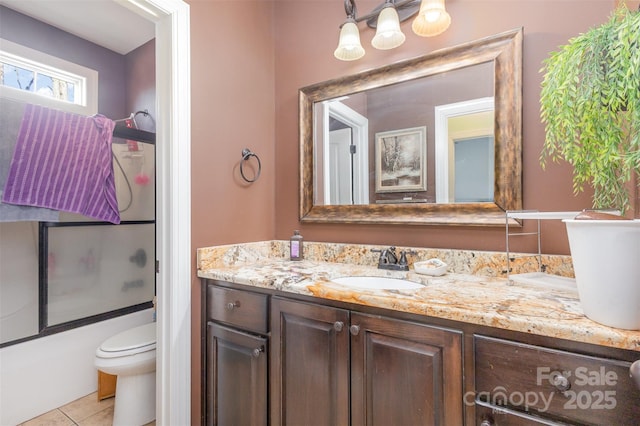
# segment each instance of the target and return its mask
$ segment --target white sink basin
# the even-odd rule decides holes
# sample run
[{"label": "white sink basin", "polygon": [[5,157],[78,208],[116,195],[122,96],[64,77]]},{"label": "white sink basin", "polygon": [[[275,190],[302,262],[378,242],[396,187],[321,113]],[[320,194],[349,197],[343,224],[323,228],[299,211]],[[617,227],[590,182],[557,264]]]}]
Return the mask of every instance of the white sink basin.
[{"label": "white sink basin", "polygon": [[332,279],[332,282],[342,285],[354,288],[363,289],[394,290],[405,290],[418,289],[423,287],[423,285],[418,283],[406,280],[386,277],[362,276],[349,276],[345,277],[341,277]]}]

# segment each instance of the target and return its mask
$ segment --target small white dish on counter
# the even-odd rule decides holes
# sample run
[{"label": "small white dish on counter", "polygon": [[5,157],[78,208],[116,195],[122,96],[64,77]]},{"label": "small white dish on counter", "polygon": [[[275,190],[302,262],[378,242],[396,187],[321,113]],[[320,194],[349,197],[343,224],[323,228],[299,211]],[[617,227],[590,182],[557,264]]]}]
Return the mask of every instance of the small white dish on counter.
[{"label": "small white dish on counter", "polygon": [[434,276],[440,276],[446,273],[448,265],[444,262],[437,258],[433,258],[428,260],[414,263],[414,268],[416,273]]}]

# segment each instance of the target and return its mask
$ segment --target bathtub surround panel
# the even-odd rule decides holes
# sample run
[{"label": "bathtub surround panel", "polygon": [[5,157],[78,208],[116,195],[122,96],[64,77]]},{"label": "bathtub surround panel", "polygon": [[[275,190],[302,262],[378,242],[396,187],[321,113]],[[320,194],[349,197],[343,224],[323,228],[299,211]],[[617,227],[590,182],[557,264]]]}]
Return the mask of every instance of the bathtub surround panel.
[{"label": "bathtub surround panel", "polygon": [[[288,241],[267,241],[253,243],[205,248],[198,250],[198,277],[212,279],[382,308],[549,337],[604,346],[640,351],[640,332],[628,331],[604,326],[585,318],[576,290],[569,288],[543,288],[522,284],[510,284],[504,275],[505,253],[498,253],[410,248],[418,253],[411,261],[438,257],[449,264],[449,273],[439,277],[417,274],[412,269],[408,272],[379,270],[375,267],[377,260],[371,250],[376,246],[315,243],[306,242],[307,260],[293,262],[288,260]],[[425,284],[424,288],[417,290],[384,290],[358,291],[333,283],[331,279],[341,276],[382,276],[407,279]],[[554,270],[568,272],[571,259],[565,256],[550,256],[548,273]]]}]

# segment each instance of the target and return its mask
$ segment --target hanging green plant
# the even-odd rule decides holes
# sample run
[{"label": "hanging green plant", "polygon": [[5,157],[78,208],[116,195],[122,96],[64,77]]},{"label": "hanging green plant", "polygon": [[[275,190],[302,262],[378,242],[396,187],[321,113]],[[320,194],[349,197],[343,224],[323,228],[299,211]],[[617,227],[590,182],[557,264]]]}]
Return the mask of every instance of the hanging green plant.
[{"label": "hanging green plant", "polygon": [[609,21],[570,40],[547,58],[541,70],[544,74],[541,93],[541,118],[545,126],[546,136],[540,160],[544,169],[546,158],[558,163],[562,158],[573,166],[573,188],[575,193],[581,192],[587,183],[594,188],[593,208],[614,208],[626,212],[630,206],[630,199],[626,184],[634,173],[640,177],[640,12],[630,10],[623,4],[613,12]]}]

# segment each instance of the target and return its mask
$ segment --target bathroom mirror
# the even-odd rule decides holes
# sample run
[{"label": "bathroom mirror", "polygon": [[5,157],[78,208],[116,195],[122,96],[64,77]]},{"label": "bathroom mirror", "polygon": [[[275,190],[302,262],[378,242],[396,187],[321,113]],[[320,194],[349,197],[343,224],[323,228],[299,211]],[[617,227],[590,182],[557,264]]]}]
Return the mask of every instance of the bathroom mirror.
[{"label": "bathroom mirror", "polygon": [[300,180],[300,218],[302,222],[468,225],[505,225],[504,211],[522,209],[521,158],[522,114],[522,29],[517,29],[379,68],[305,87],[299,90]]}]

